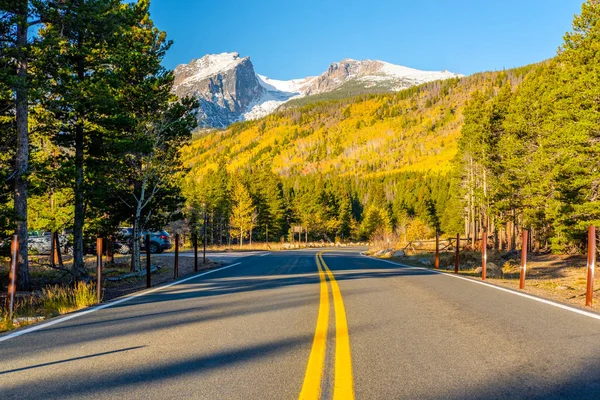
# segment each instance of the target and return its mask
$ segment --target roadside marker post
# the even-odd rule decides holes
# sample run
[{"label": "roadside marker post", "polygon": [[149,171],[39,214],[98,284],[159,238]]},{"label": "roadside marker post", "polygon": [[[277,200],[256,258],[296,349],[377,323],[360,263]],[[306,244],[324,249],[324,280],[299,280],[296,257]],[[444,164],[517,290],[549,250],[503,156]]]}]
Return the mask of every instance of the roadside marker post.
[{"label": "roadside marker post", "polygon": [[96,242],[97,258],[97,289],[96,287],[97,293],[97,302],[101,304],[102,296],[102,267],[103,245],[103,238],[98,237]]},{"label": "roadside marker post", "polygon": [[146,234],[145,242],[146,254],[146,284],[147,288],[151,288],[151,262],[150,241],[150,235]]},{"label": "roadside marker post", "polygon": [[439,269],[440,260],[439,257],[439,231],[436,230],[436,242],[435,247],[436,245],[435,254],[435,268],[436,270]]},{"label": "roadside marker post", "polygon": [[455,264],[455,269],[454,271],[457,275],[459,271],[459,262],[460,242],[460,233],[457,233],[456,242],[456,247],[455,251],[456,255]]},{"label": "roadside marker post", "polygon": [[586,302],[586,306],[592,306],[593,300],[594,274],[595,265],[596,261],[596,226],[589,226],[588,233],[588,249],[587,272],[587,281]]},{"label": "roadside marker post", "polygon": [[487,259],[487,230],[485,229],[483,230],[482,245],[482,277],[481,275],[482,280],[486,280]]},{"label": "roadside marker post", "polygon": [[522,234],[522,252],[521,257],[520,276],[520,280],[519,289],[525,289],[526,267],[527,262],[528,240],[528,230],[523,229]]},{"label": "roadside marker post", "polygon": [[13,235],[11,243],[11,261],[9,275],[9,280],[7,302],[6,307],[7,305],[8,316],[11,321],[13,317],[15,298],[16,290],[16,285],[17,269],[18,261],[19,239],[18,235]]},{"label": "roadside marker post", "polygon": [[174,279],[178,279],[178,270],[179,264],[178,266],[179,256],[179,233],[175,234],[175,248],[174,267]]}]

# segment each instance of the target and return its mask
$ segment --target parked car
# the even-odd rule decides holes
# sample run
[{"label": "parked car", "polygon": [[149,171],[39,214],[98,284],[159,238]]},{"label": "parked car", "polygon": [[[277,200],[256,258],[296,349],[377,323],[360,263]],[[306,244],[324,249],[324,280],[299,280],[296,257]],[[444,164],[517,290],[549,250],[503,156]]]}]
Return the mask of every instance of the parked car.
[{"label": "parked car", "polygon": [[[130,250],[130,244],[128,241],[124,241],[117,238],[113,244],[114,248],[114,252],[120,254],[124,255],[129,254]],[[96,237],[92,237],[84,240],[84,254],[95,255],[96,253]],[[105,243],[105,250],[106,248],[106,241]],[[71,248],[72,251],[72,245]]]},{"label": "parked car", "polygon": [[[150,249],[151,253],[161,253],[166,250],[172,248],[171,238],[168,232],[162,230],[160,231],[143,231],[140,236],[139,240],[141,241],[141,250],[145,252],[145,238],[148,233],[150,236]],[[127,252],[131,251],[132,243],[133,228],[121,228],[119,232],[119,237],[122,238],[122,242],[127,243],[128,248]],[[127,254],[126,252],[121,254]]]},{"label": "parked car", "polygon": [[[28,246],[29,250],[32,254],[42,254],[46,255],[51,253],[51,247],[52,233],[50,232],[38,231],[29,232],[28,242]],[[60,248],[66,251],[68,246],[68,240],[66,235],[58,234]]]},{"label": "parked car", "polygon": [[157,232],[142,232],[142,242],[141,249],[145,251],[145,240],[146,234],[150,234],[150,253],[161,253],[165,250],[171,249],[172,245],[171,238],[168,232],[162,230]]}]

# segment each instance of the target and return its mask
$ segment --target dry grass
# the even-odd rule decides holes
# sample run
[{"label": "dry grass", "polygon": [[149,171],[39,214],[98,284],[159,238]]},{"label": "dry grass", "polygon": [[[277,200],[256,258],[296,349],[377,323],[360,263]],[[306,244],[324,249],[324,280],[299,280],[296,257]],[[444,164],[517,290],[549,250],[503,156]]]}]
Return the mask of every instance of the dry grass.
[{"label": "dry grass", "polygon": [[73,288],[67,287],[62,287],[57,285],[48,287],[42,290],[40,301],[45,316],[54,316],[70,312],[93,305],[97,303],[96,287],[95,283],[78,282]]},{"label": "dry grass", "polygon": [[95,283],[78,282],[74,287],[55,285],[44,288],[39,292],[35,292],[28,294],[21,293],[15,300],[12,320],[8,316],[8,311],[4,309],[0,309],[0,332],[6,331],[33,323],[43,319],[75,311],[93,305],[97,303],[96,290]]},{"label": "dry grass", "polygon": [[35,296],[33,294],[28,296],[16,297],[13,312],[13,319],[9,319],[7,310],[0,308],[0,332],[2,332],[24,326],[39,320],[44,319],[44,317],[41,313],[39,303]]}]

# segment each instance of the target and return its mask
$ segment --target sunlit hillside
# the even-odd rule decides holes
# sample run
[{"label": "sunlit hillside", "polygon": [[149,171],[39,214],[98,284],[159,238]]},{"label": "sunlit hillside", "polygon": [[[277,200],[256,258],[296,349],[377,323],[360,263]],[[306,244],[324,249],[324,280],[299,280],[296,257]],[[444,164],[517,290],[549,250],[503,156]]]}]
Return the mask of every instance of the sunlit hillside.
[{"label": "sunlit hillside", "polygon": [[193,181],[203,175],[207,169],[215,169],[220,158],[224,158],[230,172],[258,165],[270,166],[272,171],[284,177],[306,175],[318,172],[326,174],[372,176],[407,171],[447,171],[457,150],[457,140],[462,126],[464,105],[473,91],[496,91],[503,81],[509,80],[514,85],[521,81],[528,68],[515,70],[477,74],[473,76],[429,83],[393,94],[367,95],[341,100],[324,100],[301,106],[291,105],[279,112],[259,120],[235,124],[223,131],[215,131],[199,137],[183,151],[187,166],[192,168],[189,177]]}]

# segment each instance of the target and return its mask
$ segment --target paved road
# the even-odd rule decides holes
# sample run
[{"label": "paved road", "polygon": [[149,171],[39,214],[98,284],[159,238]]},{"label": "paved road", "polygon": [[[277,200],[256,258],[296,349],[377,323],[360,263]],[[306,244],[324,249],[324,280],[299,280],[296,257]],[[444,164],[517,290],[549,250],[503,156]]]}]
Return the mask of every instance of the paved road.
[{"label": "paved road", "polygon": [[360,256],[356,251],[328,251],[318,258],[313,250],[252,255],[238,260],[239,264],[17,337],[0,342],[0,398],[5,399],[99,398],[132,399],[283,399],[312,398],[320,392],[321,398],[356,399],[507,399],[600,398],[600,320],[472,282],[419,269],[401,267]]},{"label": "paved road", "polygon": [[[209,260],[218,262],[229,263],[234,263],[238,261],[243,258],[250,257],[248,256],[264,255],[271,252],[265,251],[235,251],[225,252],[207,251],[206,256]],[[153,254],[152,257],[174,257],[175,252],[168,252],[157,254]],[[195,257],[193,251],[184,251],[179,254],[180,257],[191,258]],[[199,250],[199,256],[200,260],[203,258],[202,250]]]}]

